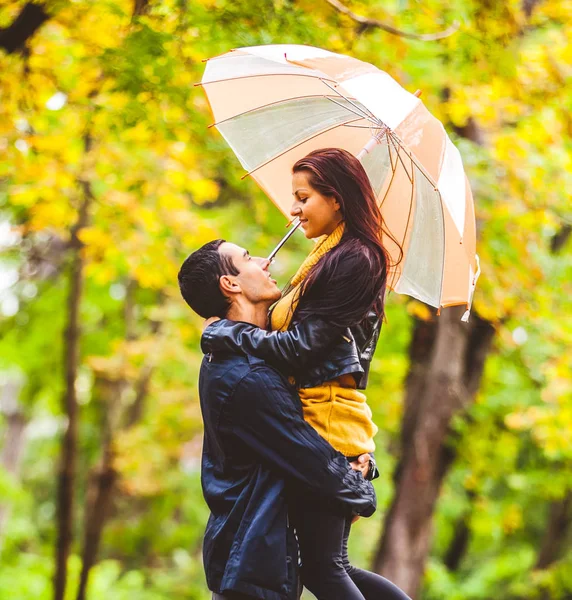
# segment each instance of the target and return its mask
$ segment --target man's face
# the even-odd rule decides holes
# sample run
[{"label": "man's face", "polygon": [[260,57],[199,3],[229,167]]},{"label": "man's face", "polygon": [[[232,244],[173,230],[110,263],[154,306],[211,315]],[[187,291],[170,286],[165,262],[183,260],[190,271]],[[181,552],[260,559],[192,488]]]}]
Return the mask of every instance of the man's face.
[{"label": "man's face", "polygon": [[224,242],[219,248],[219,252],[229,257],[240,274],[227,276],[239,285],[243,296],[246,300],[253,304],[264,303],[271,304],[280,298],[281,293],[277,286],[276,281],[272,279],[268,267],[270,263],[267,259],[258,257],[251,257],[247,250],[229,242]]}]

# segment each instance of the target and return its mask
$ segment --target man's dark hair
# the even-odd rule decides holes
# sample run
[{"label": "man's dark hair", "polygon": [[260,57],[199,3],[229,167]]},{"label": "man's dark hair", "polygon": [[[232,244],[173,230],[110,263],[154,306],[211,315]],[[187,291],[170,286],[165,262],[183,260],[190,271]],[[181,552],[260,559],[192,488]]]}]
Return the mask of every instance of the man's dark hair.
[{"label": "man's dark hair", "polygon": [[239,273],[231,258],[220,253],[219,248],[226,240],[218,239],[206,244],[191,254],[183,263],[178,274],[179,288],[184,299],[193,310],[205,319],[215,316],[222,318],[226,316],[229,305],[229,300],[221,291],[219,283],[220,277],[224,275],[238,275]]}]

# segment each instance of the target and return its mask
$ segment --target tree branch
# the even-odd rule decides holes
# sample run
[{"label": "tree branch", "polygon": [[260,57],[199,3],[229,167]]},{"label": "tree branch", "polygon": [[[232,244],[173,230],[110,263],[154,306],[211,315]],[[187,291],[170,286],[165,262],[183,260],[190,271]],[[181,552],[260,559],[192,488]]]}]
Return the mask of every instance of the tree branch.
[{"label": "tree branch", "polygon": [[134,0],[133,13],[133,18],[141,16],[147,13],[149,8],[149,4],[150,0]]},{"label": "tree branch", "polygon": [[537,4],[539,4],[540,0],[523,0],[522,4],[522,8],[528,20],[532,15],[532,11],[533,12]]},{"label": "tree branch", "polygon": [[23,49],[28,40],[49,17],[42,4],[36,4],[28,2],[10,26],[6,28],[0,29],[0,48],[2,48],[9,54]]},{"label": "tree branch", "polygon": [[556,234],[552,237],[550,245],[551,247],[551,252],[554,254],[558,253],[566,244],[568,240],[572,234],[572,225],[565,223]]},{"label": "tree branch", "polygon": [[454,534],[450,544],[443,559],[445,565],[449,571],[457,571],[463,558],[466,554],[470,540],[470,521],[472,508],[477,495],[474,491],[468,489],[467,496],[470,502],[470,507],[455,525]]},{"label": "tree branch", "polygon": [[379,20],[365,17],[358,15],[337,0],[326,0],[335,10],[349,17],[360,25],[363,30],[369,27],[382,29],[388,33],[405,38],[426,41],[434,41],[448,37],[454,33],[459,29],[459,22],[455,21],[452,25],[443,31],[432,34],[418,34],[405,32],[397,29]]}]

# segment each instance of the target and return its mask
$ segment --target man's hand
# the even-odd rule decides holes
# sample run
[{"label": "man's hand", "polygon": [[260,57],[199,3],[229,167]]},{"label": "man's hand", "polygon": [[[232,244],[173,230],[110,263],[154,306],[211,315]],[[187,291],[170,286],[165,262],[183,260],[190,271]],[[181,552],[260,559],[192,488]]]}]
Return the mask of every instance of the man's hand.
[{"label": "man's hand", "polygon": [[353,469],[357,471],[361,471],[364,478],[366,477],[369,471],[370,463],[370,455],[366,453],[359,456],[357,460],[350,463],[350,465]]},{"label": "man's hand", "polygon": [[220,320],[220,318],[215,316],[205,320],[203,324],[203,331],[210,325],[215,322],[219,320]]}]

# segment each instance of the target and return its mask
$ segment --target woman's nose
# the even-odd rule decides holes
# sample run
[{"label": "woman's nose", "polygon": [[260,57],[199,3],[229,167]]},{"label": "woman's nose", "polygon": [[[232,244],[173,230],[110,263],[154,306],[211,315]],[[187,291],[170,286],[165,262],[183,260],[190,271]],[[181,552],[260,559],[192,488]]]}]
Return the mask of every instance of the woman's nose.
[{"label": "woman's nose", "polygon": [[291,216],[295,217],[300,215],[301,213],[301,207],[299,202],[298,201],[294,201],[291,207],[290,212]]}]

